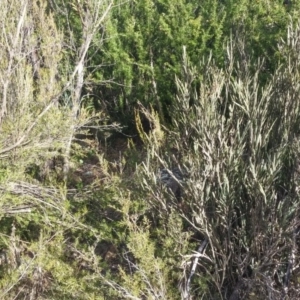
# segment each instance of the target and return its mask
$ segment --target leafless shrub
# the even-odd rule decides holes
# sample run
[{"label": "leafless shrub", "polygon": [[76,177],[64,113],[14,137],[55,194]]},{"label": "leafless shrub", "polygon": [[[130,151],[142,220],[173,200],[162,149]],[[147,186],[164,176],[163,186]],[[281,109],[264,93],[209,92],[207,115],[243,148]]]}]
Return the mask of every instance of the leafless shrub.
[{"label": "leafless shrub", "polygon": [[[298,51],[300,32],[299,27],[290,27],[287,41],[280,44],[279,49],[287,59],[268,80],[263,86],[259,79],[264,71],[264,60],[258,61],[253,71],[253,66],[249,67],[249,61],[245,61],[241,73],[239,64],[235,59],[235,52],[240,50],[233,43],[227,47],[228,68],[224,69],[217,68],[211,59],[202,62],[200,88],[196,89],[194,82],[199,79],[199,70],[189,64],[187,56],[184,51],[182,76],[176,80],[178,90],[177,101],[172,113],[174,127],[173,131],[164,131],[168,144],[175,145],[182,155],[181,166],[189,169],[189,177],[184,186],[184,195],[181,206],[173,200],[174,206],[185,221],[195,230],[208,240],[206,255],[209,259],[200,259],[198,265],[202,275],[207,276],[210,288],[206,298],[245,299],[250,295],[255,295],[256,299],[280,299],[294,295],[299,288],[296,280],[291,280],[293,274],[298,278],[299,250],[298,234],[299,222],[299,202],[298,190],[299,180],[297,163],[299,159],[300,97],[299,74],[300,59]],[[166,208],[166,195],[159,193],[156,187],[155,170],[160,164],[169,169],[169,163],[163,154],[164,145],[149,144],[149,156],[143,167],[144,174],[149,180],[143,182],[143,187],[151,193],[149,205],[157,209],[159,202],[161,208]],[[191,281],[189,298],[195,293]]]}]

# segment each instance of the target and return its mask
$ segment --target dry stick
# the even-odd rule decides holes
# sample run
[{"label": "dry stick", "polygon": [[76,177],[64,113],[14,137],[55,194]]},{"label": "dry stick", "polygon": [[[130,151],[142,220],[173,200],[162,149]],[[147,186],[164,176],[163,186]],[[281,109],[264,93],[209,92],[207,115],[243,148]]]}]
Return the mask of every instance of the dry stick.
[{"label": "dry stick", "polygon": [[94,17],[96,24],[91,24],[93,20],[88,9],[85,12],[84,20],[82,20],[83,26],[83,43],[80,48],[78,61],[75,74],[73,78],[77,75],[75,88],[73,102],[73,114],[74,122],[72,126],[70,136],[67,145],[64,160],[63,175],[64,173],[64,181],[66,181],[70,166],[69,161],[71,147],[74,136],[77,129],[76,122],[79,113],[80,107],[81,94],[84,83],[84,68],[86,56],[94,35],[96,34],[98,28],[105,18],[110,10],[112,6],[112,1],[108,6],[103,14],[100,19],[98,19],[98,11]]},{"label": "dry stick", "polygon": [[[196,270],[198,263],[199,257],[201,256],[197,255],[196,256],[193,262],[191,269],[190,274],[187,280],[185,287],[184,295],[184,299],[188,299],[188,298],[190,295],[190,286],[192,278]],[[196,252],[199,254],[201,254],[203,253],[205,249],[208,244],[208,240],[206,237],[202,242],[198,248]]]},{"label": "dry stick", "polygon": [[28,205],[30,206],[20,206],[14,207],[9,209],[3,208],[3,213],[6,214],[14,214],[27,213],[31,213],[32,211],[33,205]]},{"label": "dry stick", "polygon": [[[15,35],[15,39],[13,42],[12,49],[10,49],[9,54],[9,61],[7,69],[7,75],[6,80],[2,80],[3,87],[3,91],[2,106],[0,113],[0,124],[7,112],[7,96],[8,86],[13,66],[14,56],[16,51],[17,45],[17,43],[19,39],[22,25],[24,23],[26,11],[27,11],[27,0],[23,8],[22,14],[20,17],[17,28],[17,31]],[[9,43],[7,39],[6,33],[4,31],[4,35],[6,36],[7,45],[9,46]]]},{"label": "dry stick", "polygon": [[[83,38],[84,42],[81,46],[79,53],[79,60],[76,65],[77,65],[76,71],[77,75],[76,83],[73,102],[73,122],[72,128],[69,139],[67,144],[66,151],[64,159],[64,166],[63,170],[64,176],[64,180],[66,181],[69,170],[69,159],[73,138],[76,131],[76,119],[77,119],[80,107],[80,102],[81,94],[84,82],[84,63],[87,52],[92,39],[92,35],[88,32],[88,28],[84,25],[84,29]],[[86,17],[87,20],[87,14]]]}]

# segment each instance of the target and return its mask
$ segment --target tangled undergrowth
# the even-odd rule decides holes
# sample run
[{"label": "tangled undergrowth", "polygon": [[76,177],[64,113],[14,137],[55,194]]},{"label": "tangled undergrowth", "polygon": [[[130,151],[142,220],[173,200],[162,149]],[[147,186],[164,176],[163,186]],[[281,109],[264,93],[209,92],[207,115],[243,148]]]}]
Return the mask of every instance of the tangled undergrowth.
[{"label": "tangled undergrowth", "polygon": [[[299,235],[300,91],[299,79],[300,61],[300,28],[290,26],[288,39],[280,44],[280,51],[285,59],[262,85],[259,80],[266,70],[263,59],[251,66],[241,46],[242,39],[225,47],[227,66],[220,69],[211,58],[202,61],[199,66],[192,66],[183,47],[182,73],[175,81],[177,89],[176,100],[170,111],[172,123],[168,128],[161,124],[159,116],[153,108],[147,109],[140,104],[135,114],[140,143],[139,147],[130,137],[120,148],[114,144],[114,136],[103,143],[89,139],[77,141],[74,134],[68,160],[68,173],[65,172],[66,152],[62,151],[66,139],[65,132],[55,131],[56,136],[52,137],[43,130],[38,137],[41,141],[58,139],[60,143],[32,144],[35,134],[24,144],[2,154],[0,180],[1,211],[0,274],[0,299],[249,299],[297,299],[300,291],[299,248]],[[53,129],[59,116],[64,128],[69,128],[64,116],[58,113],[58,108],[53,108],[46,123]],[[141,120],[142,116],[150,125],[150,130],[145,132]],[[7,121],[7,128],[13,124]]]}]

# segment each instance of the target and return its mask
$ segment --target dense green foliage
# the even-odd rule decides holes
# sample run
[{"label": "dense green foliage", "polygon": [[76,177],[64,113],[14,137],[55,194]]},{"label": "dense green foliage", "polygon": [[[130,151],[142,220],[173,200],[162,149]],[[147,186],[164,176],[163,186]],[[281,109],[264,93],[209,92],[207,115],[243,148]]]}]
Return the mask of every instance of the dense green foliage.
[{"label": "dense green foliage", "polygon": [[215,0],[193,1],[148,0],[144,1],[130,1],[112,11],[112,17],[107,24],[106,33],[107,39],[99,53],[93,57],[93,64],[104,66],[96,74],[95,80],[100,84],[99,88],[93,89],[98,98],[99,103],[106,102],[109,111],[124,122],[124,118],[131,121],[133,107],[139,102],[147,106],[152,103],[162,116],[170,117],[169,111],[174,99],[176,88],[174,84],[174,76],[180,74],[182,51],[182,47],[185,46],[193,64],[197,65],[204,55],[212,54],[218,66],[223,67],[226,63],[226,55],[224,48],[231,38],[240,37],[242,42],[241,60],[248,58],[255,62],[258,57],[264,57],[266,61],[264,78],[274,71],[281,59],[276,44],[285,36],[287,27],[291,20],[297,20],[296,8],[294,3],[292,9],[283,5],[281,1],[259,1],[255,4],[251,1],[221,1]]},{"label": "dense green foliage", "polygon": [[[1,2],[0,69],[0,299],[298,299],[300,290],[299,254],[300,114],[300,25],[297,20],[300,12],[300,3],[287,1],[209,0],[197,1],[148,0],[111,2],[107,0],[65,1],[41,1],[14,0]],[[183,180],[171,178],[180,189],[180,197],[160,181],[160,169],[171,169],[175,167],[181,171]],[[205,244],[205,249],[199,253],[199,246]]]}]

